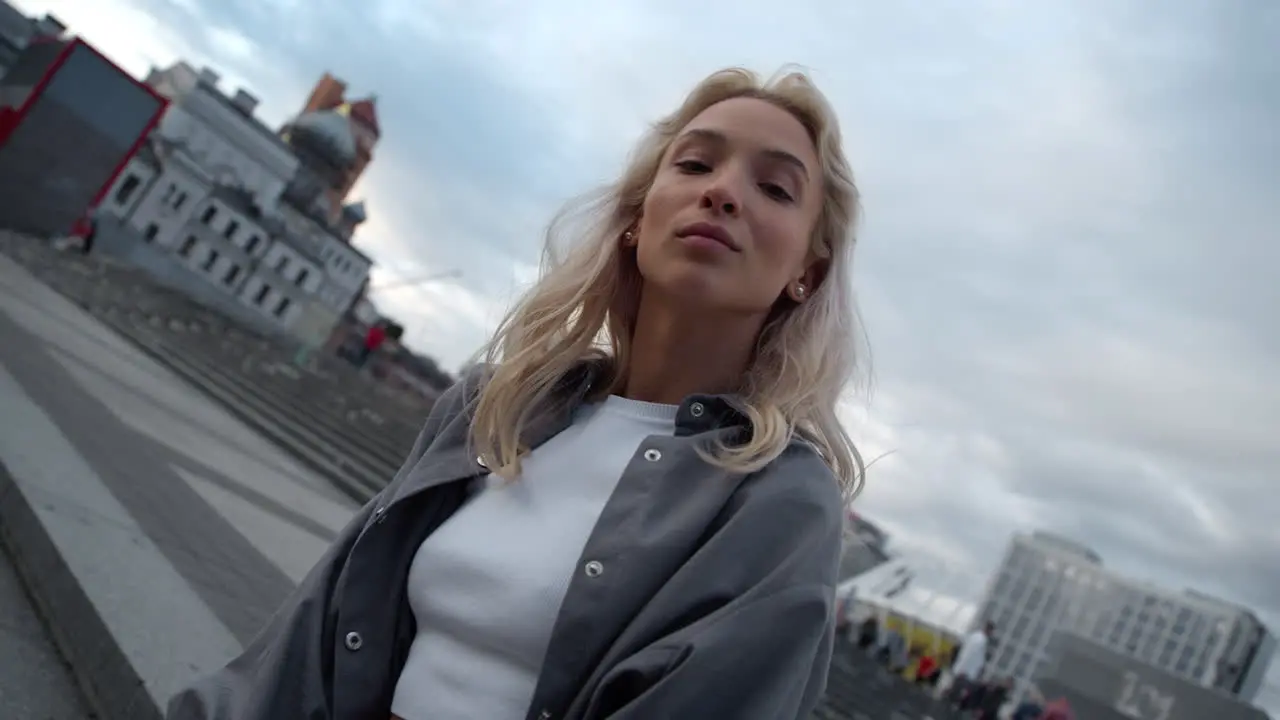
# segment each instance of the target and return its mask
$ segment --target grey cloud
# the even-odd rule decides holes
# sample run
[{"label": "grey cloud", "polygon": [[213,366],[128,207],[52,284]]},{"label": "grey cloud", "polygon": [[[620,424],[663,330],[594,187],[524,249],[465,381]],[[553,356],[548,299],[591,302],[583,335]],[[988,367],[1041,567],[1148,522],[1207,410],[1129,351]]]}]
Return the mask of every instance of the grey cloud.
[{"label": "grey cloud", "polygon": [[[1051,156],[1012,137],[989,133],[970,148],[963,122],[958,140],[942,143],[928,136],[905,174],[883,166],[876,181],[902,183],[875,203],[868,191],[871,220],[862,268],[874,340],[879,306],[892,305],[896,316],[877,348],[877,368],[886,376],[900,369],[976,411],[1015,461],[1004,471],[1010,491],[1033,500],[1042,522],[1088,540],[1126,569],[1146,568],[1167,582],[1211,587],[1275,613],[1274,567],[1280,546],[1265,530],[1278,509],[1266,491],[1276,466],[1280,419],[1269,402],[1279,384],[1274,282],[1276,209],[1263,204],[1280,182],[1274,134],[1264,130],[1276,117],[1277,86],[1260,93],[1256,78],[1276,76],[1276,59],[1261,52],[1276,14],[1269,8],[1244,21],[1181,16],[1166,5],[1141,4],[1124,26],[1103,14],[1099,22],[1115,34],[1115,46],[1095,39],[1084,52],[1100,51],[1112,116],[1143,153],[1147,183],[1135,188],[1117,187],[1112,167],[1124,170],[1130,157],[1089,156],[1072,140],[1074,154]],[[1131,376],[1090,342],[1041,344],[1044,337],[1061,339],[1073,324],[1094,328],[1096,341],[1114,333],[1167,360],[1186,352],[1203,360],[1202,344],[1221,350],[1193,367],[1199,386],[1246,378],[1256,397],[1243,397],[1238,382],[1223,382],[1220,392],[1188,392],[1187,377]],[[1215,543],[1181,507],[1171,504],[1169,482],[1194,488],[1228,506],[1239,541]],[[964,188],[990,180],[990,173],[954,173],[979,167],[977,151],[1002,174],[1029,148],[1043,164],[1034,183],[996,185],[1003,195],[988,196]],[[1166,472],[1164,481],[1145,478],[1140,463],[1090,455],[1087,443],[1079,453],[1051,453],[1045,441],[1061,434],[1144,453]],[[920,167],[933,161],[942,177],[960,187],[958,203]],[[1025,234],[1021,242],[992,242],[1003,224]],[[980,510],[949,509],[956,522],[986,520]],[[1047,206],[1064,181],[1066,214]],[[1009,127],[1006,115],[986,116],[995,130]],[[1085,170],[1081,185],[1056,173]],[[958,485],[984,468],[958,469]],[[1153,35],[1164,36],[1160,52],[1151,49]],[[1008,531],[1005,522],[989,531],[995,537]],[[906,148],[890,145],[889,162]],[[883,380],[882,391],[892,393],[893,377]],[[1042,118],[1033,105],[1023,113]]]},{"label": "grey cloud", "polygon": [[[257,46],[263,66],[273,67],[291,86],[262,89],[302,100],[305,90],[323,69],[347,79],[354,93],[378,93],[384,136],[394,139],[382,145],[364,187],[377,189],[370,208],[385,217],[392,229],[436,267],[459,267],[471,264],[477,252],[525,258],[536,248],[536,235],[512,232],[509,223],[514,215],[517,223],[532,199],[568,197],[575,170],[561,162],[559,129],[538,99],[484,63],[484,49],[454,42],[426,43],[406,32],[387,33],[367,7],[336,1],[298,6],[287,16],[266,5],[245,0],[200,4],[198,15],[158,0],[147,1],[203,53],[216,54],[206,30],[215,26],[235,28]],[[432,223],[424,211],[434,207],[453,211],[448,223]],[[241,71],[252,77],[253,67]]]}]

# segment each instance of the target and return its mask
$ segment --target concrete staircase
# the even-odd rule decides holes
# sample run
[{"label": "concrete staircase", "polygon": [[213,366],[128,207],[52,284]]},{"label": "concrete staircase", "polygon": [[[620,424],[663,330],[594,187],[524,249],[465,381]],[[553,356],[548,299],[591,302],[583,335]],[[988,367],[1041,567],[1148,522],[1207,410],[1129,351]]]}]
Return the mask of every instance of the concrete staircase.
[{"label": "concrete staircase", "polygon": [[391,390],[337,359],[317,353],[301,368],[293,362],[297,348],[279,339],[260,335],[171,289],[156,284],[146,274],[128,266],[57,251],[37,241],[0,232],[0,249],[46,283],[131,341],[331,481],[340,490],[362,504],[386,486],[408,453],[430,405],[417,398]]}]

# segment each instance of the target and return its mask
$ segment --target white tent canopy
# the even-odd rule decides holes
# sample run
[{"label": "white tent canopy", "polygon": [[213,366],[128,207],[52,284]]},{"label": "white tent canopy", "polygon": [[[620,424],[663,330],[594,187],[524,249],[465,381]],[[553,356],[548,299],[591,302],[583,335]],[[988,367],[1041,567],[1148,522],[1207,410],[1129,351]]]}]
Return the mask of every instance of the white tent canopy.
[{"label": "white tent canopy", "polygon": [[894,559],[842,584],[838,590],[839,597],[848,605],[851,599],[854,605],[876,608],[882,612],[893,612],[957,635],[962,635],[970,628],[977,605],[964,599],[963,586],[971,584],[967,578],[953,578],[940,567],[927,569],[902,558]]}]

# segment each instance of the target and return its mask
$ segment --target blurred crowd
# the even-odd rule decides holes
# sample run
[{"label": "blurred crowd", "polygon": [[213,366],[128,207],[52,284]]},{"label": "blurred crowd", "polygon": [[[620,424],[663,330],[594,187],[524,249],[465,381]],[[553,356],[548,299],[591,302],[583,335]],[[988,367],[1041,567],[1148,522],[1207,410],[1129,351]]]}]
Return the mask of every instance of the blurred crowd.
[{"label": "blurred crowd", "polygon": [[1064,701],[1047,702],[1034,687],[1028,689],[1025,699],[1014,705],[1011,699],[1014,687],[1013,678],[989,676],[985,671],[996,645],[995,627],[991,622],[965,637],[960,644],[948,647],[909,641],[898,629],[889,626],[874,614],[856,622],[845,616],[841,629],[858,650],[872,657],[889,672],[903,677],[948,705],[966,720],[1076,720]]}]

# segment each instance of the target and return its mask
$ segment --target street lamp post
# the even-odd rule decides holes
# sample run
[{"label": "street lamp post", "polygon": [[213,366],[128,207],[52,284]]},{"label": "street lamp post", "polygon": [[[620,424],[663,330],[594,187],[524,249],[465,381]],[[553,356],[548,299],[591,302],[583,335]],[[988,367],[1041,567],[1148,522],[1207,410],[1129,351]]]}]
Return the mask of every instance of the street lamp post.
[{"label": "street lamp post", "polygon": [[392,282],[369,288],[369,293],[374,293],[397,288],[416,286],[420,286],[448,279],[456,279],[462,277],[462,271],[457,269],[447,271],[434,273],[424,276],[408,280]]}]

